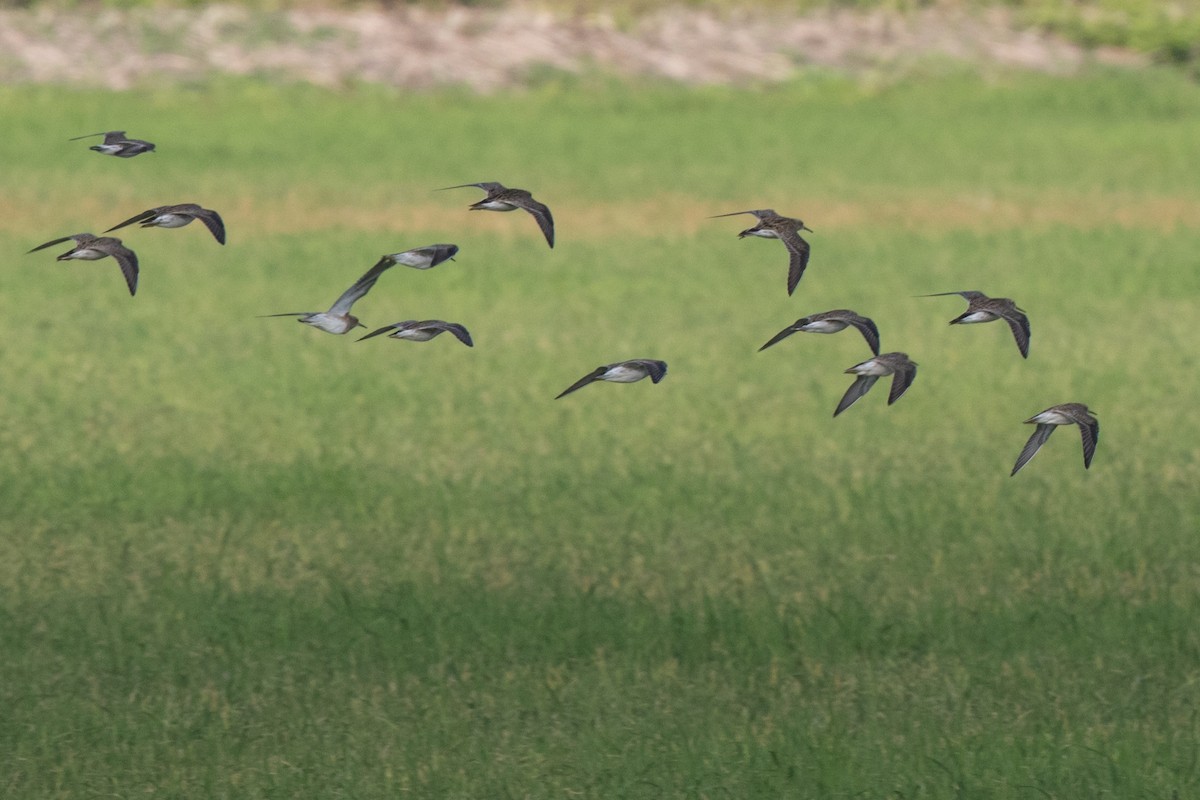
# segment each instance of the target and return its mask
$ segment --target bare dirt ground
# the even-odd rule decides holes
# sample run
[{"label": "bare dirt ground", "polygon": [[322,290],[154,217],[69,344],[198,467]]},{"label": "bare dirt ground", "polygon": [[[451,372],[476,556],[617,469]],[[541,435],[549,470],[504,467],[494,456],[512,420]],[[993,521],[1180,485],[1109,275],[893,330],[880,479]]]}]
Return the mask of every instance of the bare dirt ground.
[{"label": "bare dirt ground", "polygon": [[363,81],[419,89],[453,84],[489,92],[524,82],[541,70],[583,71],[593,69],[631,76],[646,76],[694,84],[775,82],[812,67],[855,72],[904,70],[933,58],[1054,72],[1070,72],[1092,60],[1137,64],[1137,56],[1113,51],[1090,52],[1056,37],[1018,28],[1003,10],[975,13],[935,8],[911,13],[830,11],[798,17],[762,11],[729,13],[678,8],[619,22],[606,13],[571,14],[518,5],[502,8],[303,10],[268,12],[218,5],[200,9],[0,10],[0,83],[50,82],[115,88],[201,78],[214,74],[265,75],[335,87]]}]

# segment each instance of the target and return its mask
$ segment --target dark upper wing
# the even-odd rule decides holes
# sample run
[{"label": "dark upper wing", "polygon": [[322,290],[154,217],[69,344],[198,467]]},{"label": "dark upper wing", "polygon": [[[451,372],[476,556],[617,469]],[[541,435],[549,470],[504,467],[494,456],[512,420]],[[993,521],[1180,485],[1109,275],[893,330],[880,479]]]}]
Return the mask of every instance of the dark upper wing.
[{"label": "dark upper wing", "polygon": [[430,268],[434,267],[450,259],[459,252],[459,248],[456,244],[444,243],[440,243],[417,249],[430,255],[431,259]]},{"label": "dark upper wing", "polygon": [[139,268],[138,259],[135,252],[124,246],[117,239],[110,237],[105,237],[92,243],[91,247],[107,253],[115,259],[120,267],[132,297],[136,293],[139,276]]},{"label": "dark upper wing", "polygon": [[793,293],[807,266],[810,254],[810,247],[808,242],[799,236],[798,232],[794,230],[785,230],[779,233],[779,237],[787,249],[789,254],[788,295]]},{"label": "dark upper wing", "polygon": [[365,296],[375,284],[382,273],[393,266],[395,262],[388,258],[384,258],[356,281],[353,285],[342,294],[329,309],[330,314],[347,314],[355,302]]},{"label": "dark upper wing", "polygon": [[387,333],[397,329],[406,323],[397,323],[389,325],[377,329],[359,338],[357,341],[361,341],[367,339]]},{"label": "dark upper wing", "polygon": [[1048,424],[1039,423],[1019,455],[1010,475],[1015,475],[1041,448],[1053,432],[1056,426]]},{"label": "dark upper wing", "polygon": [[28,251],[27,254],[38,251],[69,240],[73,240],[78,244],[82,241],[88,240],[94,238],[90,233],[81,233],[55,239],[44,243]]},{"label": "dark upper wing", "polygon": [[554,222],[549,207],[535,200],[530,196],[526,195],[512,198],[511,202],[530,213],[536,220],[550,247],[553,248],[555,239]]},{"label": "dark upper wing", "polygon": [[838,405],[833,415],[835,417],[847,409],[868,392],[878,379],[879,376],[869,375],[859,375],[854,382],[847,390]]},{"label": "dark upper wing", "polygon": [[1000,316],[1008,323],[1020,352],[1024,359],[1028,357],[1030,338],[1030,327],[1028,317],[1017,309],[1013,308],[1001,312]]},{"label": "dark upper wing", "polygon": [[891,405],[902,396],[912,384],[915,379],[917,368],[916,364],[911,364],[895,371],[888,399],[888,404]]},{"label": "dark upper wing", "polygon": [[434,321],[424,324],[451,333],[466,346],[473,347],[473,341],[469,332],[463,325],[456,323],[451,323],[439,321]]},{"label": "dark upper wing", "polygon": [[1095,451],[1099,436],[1099,422],[1093,419],[1088,422],[1082,422],[1078,424],[1081,431],[1085,469],[1089,468]]},{"label": "dark upper wing", "polygon": [[657,360],[641,359],[637,359],[630,363],[635,363],[645,368],[651,378],[653,383],[658,383],[665,377],[667,370],[667,366],[666,362]]},{"label": "dark upper wing", "polygon": [[844,319],[855,327],[862,335],[876,356],[880,355],[880,336],[876,325],[872,319],[856,315],[852,317],[848,316]]},{"label": "dark upper wing", "polygon": [[135,223],[141,222],[152,218],[162,211],[159,207],[145,211],[118,224],[104,231],[105,233],[113,231]]},{"label": "dark upper wing", "polygon": [[110,131],[105,133],[104,140],[105,145],[125,143],[127,141],[126,135],[126,131]]},{"label": "dark upper wing", "polygon": [[958,291],[919,295],[925,297],[952,296],[960,296],[969,301],[981,299],[987,299],[986,295],[981,292],[970,290]]},{"label": "dark upper wing", "polygon": [[799,323],[789,326],[782,330],[774,336],[759,349],[760,352],[770,347],[797,332]]},{"label": "dark upper wing", "polygon": [[593,371],[570,386],[558,395],[555,399],[561,398],[599,379],[607,370],[608,366],[603,366],[597,368]]},{"label": "dark upper wing", "polygon": [[216,211],[202,208],[186,212],[192,214],[203,223],[218,242],[223,245],[226,243],[226,236],[225,227],[222,219]]}]

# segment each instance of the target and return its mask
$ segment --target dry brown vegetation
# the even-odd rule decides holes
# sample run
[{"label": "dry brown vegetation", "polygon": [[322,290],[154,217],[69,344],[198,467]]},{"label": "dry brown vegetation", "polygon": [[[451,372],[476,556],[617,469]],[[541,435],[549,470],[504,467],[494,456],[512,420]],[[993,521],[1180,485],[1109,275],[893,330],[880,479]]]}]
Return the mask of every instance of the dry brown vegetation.
[{"label": "dry brown vegetation", "polygon": [[1138,57],[1115,50],[1090,51],[1047,33],[1020,29],[1005,10],[927,9],[913,12],[826,10],[800,16],[776,10],[748,12],[677,8],[660,10],[622,20],[609,13],[573,13],[519,5],[491,8],[293,9],[271,12],[227,4],[195,9],[133,8],[87,12],[48,8],[0,11],[0,82],[67,83],[115,88],[201,78],[215,74],[264,75],[334,87],[362,81],[417,89],[457,84],[488,92],[518,84],[547,69],[574,73],[594,69],[629,76],[645,76],[694,84],[771,82],[788,79],[800,70],[813,67],[855,71],[900,70],[931,57],[1056,72],[1071,71],[1090,60],[1137,62]]}]

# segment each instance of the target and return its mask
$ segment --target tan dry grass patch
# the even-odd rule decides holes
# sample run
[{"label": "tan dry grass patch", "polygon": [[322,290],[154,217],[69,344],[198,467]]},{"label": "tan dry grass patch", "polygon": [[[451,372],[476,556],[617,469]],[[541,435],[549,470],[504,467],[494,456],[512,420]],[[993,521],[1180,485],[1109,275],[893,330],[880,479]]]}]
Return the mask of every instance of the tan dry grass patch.
[{"label": "tan dry grass patch", "polygon": [[[802,217],[818,233],[865,226],[933,233],[961,230],[977,231],[1063,227],[1090,230],[1114,227],[1168,232],[1181,227],[1200,227],[1200,197],[1101,193],[1041,192],[1026,198],[929,191],[879,191],[862,200],[810,197],[799,207],[779,207],[778,212]],[[521,211],[508,214],[469,211],[464,204],[433,200],[381,202],[333,198],[317,192],[297,191],[268,200],[245,195],[234,205],[216,209],[224,216],[234,238],[242,231],[273,235],[299,231],[346,230],[397,232],[467,228],[500,237],[539,235],[535,222]],[[551,206],[560,235],[567,231],[572,239],[593,241],[622,236],[696,236],[708,231],[735,232],[753,224],[752,217],[709,219],[712,215],[752,206],[752,201],[701,201],[685,195],[668,194],[620,202],[557,200]],[[31,239],[53,238],[69,231],[45,228],[45,217],[36,204],[11,196],[0,199],[0,230],[24,236],[37,229]],[[114,215],[111,199],[79,198],[71,203],[71,218],[97,220],[90,230],[95,233],[140,209],[124,207]],[[132,227],[115,235],[137,230]]]}]

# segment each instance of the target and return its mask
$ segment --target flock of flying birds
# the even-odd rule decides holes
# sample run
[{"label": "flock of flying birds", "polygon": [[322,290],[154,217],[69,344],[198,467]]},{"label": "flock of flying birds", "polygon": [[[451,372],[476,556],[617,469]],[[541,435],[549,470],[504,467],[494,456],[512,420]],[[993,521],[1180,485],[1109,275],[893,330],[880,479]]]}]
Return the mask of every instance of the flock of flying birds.
[{"label": "flock of flying birds", "polygon": [[[852,326],[861,333],[874,356],[845,370],[856,377],[832,414],[836,417],[862,398],[882,376],[893,375],[887,405],[895,403],[914,382],[918,365],[902,352],[880,353],[880,336],[874,321],[851,310],[838,309],[805,316],[776,334],[759,349],[764,350],[797,332],[833,334]],[[298,321],[331,334],[346,334],[363,325],[351,312],[353,305],[370,291],[384,271],[396,265],[426,270],[452,259],[459,250],[456,244],[434,244],[384,256],[326,310],[265,315],[273,317],[294,316]],[[1014,476],[1041,448],[1057,426],[1077,424],[1081,432],[1085,470],[1090,467],[1099,436],[1099,422],[1085,404],[1066,403],[1050,407],[1024,422],[1037,425],[1010,473]],[[812,231],[801,220],[780,215],[770,208],[716,215],[712,218],[751,214],[757,223],[737,235],[781,240],[789,255],[788,294],[792,296],[808,264],[811,248],[799,231]],[[1028,359],[1030,336],[1029,318],[1011,299],[990,297],[975,290],[922,295],[927,297],[959,295],[969,303],[965,312],[950,320],[950,324],[972,324],[1004,320],[1010,328],[1021,356]],[[56,260],[97,260],[111,256],[119,265],[131,295],[136,294],[140,269],[136,254],[115,237],[79,233],[51,240],[32,249],[30,253],[73,239],[74,247]],[[445,187],[449,189],[476,187],[487,193],[484,198],[470,205],[468,209],[505,212],[523,209],[535,219],[550,248],[554,248],[555,232],[551,210],[523,189],[508,188],[497,182],[481,182]],[[191,203],[150,208],[106,230],[105,234],[136,223],[143,227],[179,228],[200,219],[218,243],[225,245],[225,226],[218,212]],[[600,366],[560,392],[556,400],[597,381],[632,383],[648,377],[656,384],[666,376],[667,363],[651,359],[633,359]],[[391,338],[423,342],[448,332],[469,348],[474,342],[464,325],[440,320],[404,320],[366,333],[359,341],[386,334]],[[124,130],[78,136],[70,141],[103,135],[104,141],[90,150],[124,159],[155,151],[154,143],[126,137]]]}]

